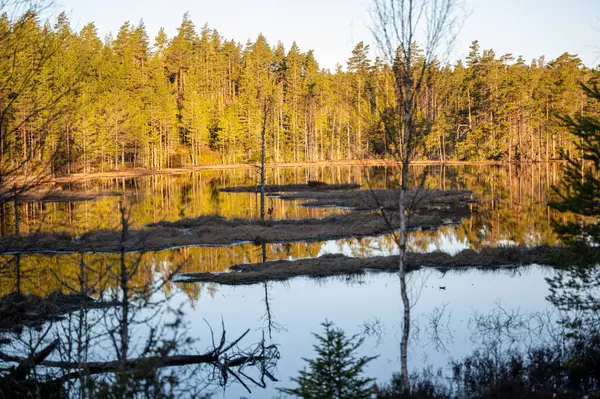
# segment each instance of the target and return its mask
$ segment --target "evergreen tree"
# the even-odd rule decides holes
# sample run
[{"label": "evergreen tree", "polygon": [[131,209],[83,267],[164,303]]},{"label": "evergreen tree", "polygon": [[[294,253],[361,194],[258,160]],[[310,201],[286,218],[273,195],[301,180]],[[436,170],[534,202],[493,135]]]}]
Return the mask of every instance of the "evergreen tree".
[{"label": "evergreen tree", "polygon": [[370,398],[375,391],[374,379],[368,378],[362,376],[365,366],[376,357],[358,356],[357,351],[365,339],[357,336],[347,337],[343,330],[335,327],[333,323],[327,320],[322,325],[324,329],[324,335],[313,334],[319,343],[313,346],[317,354],[317,359],[304,359],[308,364],[309,369],[300,371],[299,377],[291,379],[299,386],[295,388],[283,388],[281,392],[299,397],[319,399]]},{"label": "evergreen tree", "polygon": [[293,150],[292,160],[297,161],[302,160],[300,150],[302,145],[301,138],[302,119],[301,104],[302,56],[296,43],[294,42],[289,50],[284,62],[284,79],[285,105],[284,109],[285,115],[285,124],[287,132],[287,140]]},{"label": "evergreen tree", "polygon": [[[92,23],[75,32],[63,12],[54,24],[43,23],[34,9],[14,19],[0,15],[0,167],[5,174],[17,169],[42,170],[49,164],[48,173],[88,173],[134,167],[157,169],[209,163],[245,163],[259,159],[264,103],[270,103],[265,133],[267,162],[311,161],[390,157],[401,121],[396,110],[404,104],[395,95],[394,75],[402,60],[393,65],[368,58],[368,46],[358,42],[347,62],[347,69],[322,70],[312,51],[303,52],[295,42],[288,50],[281,44],[271,47],[263,35],[243,46],[225,38],[205,24],[198,33],[189,15],[184,15],[176,36],[170,39],[161,29],[151,47],[144,24],[124,23],[113,39],[111,34],[101,41]],[[419,160],[505,161],[510,162],[556,160],[562,150],[573,155],[580,151],[565,127],[553,115],[592,115],[595,106],[577,82],[588,83],[598,79],[599,71],[586,68],[576,56],[566,53],[548,62],[542,56],[530,64],[509,54],[498,57],[493,50],[483,49],[475,40],[466,61],[446,66],[434,60],[426,70],[422,89],[412,102],[418,130],[411,153]],[[411,46],[414,57],[413,80],[422,68],[424,52],[415,44]]]},{"label": "evergreen tree", "polygon": [[[566,161],[565,174],[562,186],[555,188],[560,200],[550,203],[552,207],[562,212],[569,212],[575,215],[577,219],[564,223],[555,220],[554,228],[566,245],[572,249],[571,266],[564,272],[549,280],[551,287],[550,299],[562,310],[569,312],[569,325],[580,331],[586,331],[585,327],[594,328],[596,333],[600,330],[600,298],[598,294],[600,285],[600,206],[600,114],[596,113],[590,116],[578,116],[563,115],[559,117],[564,124],[577,139],[575,145],[577,150],[576,154],[563,152],[563,156]],[[583,86],[586,95],[600,105],[600,90],[597,86],[591,87]]]},{"label": "evergreen tree", "polygon": [[353,97],[350,101],[353,106],[353,118],[356,122],[356,136],[357,154],[359,158],[364,156],[364,136],[365,125],[368,125],[370,118],[370,78],[371,64],[368,57],[369,46],[364,44],[363,42],[359,42],[352,51],[352,55],[348,61],[348,71],[352,73],[352,87]]}]

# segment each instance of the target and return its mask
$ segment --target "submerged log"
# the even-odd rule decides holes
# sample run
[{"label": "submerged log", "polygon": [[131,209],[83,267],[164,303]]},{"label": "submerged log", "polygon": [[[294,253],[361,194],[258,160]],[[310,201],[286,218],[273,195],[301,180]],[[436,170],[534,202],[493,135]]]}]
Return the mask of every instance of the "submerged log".
[{"label": "submerged log", "polygon": [[59,346],[59,341],[57,338],[40,351],[26,358],[19,358],[10,356],[0,353],[0,359],[7,361],[17,362],[18,364],[14,369],[5,376],[0,379],[0,397],[15,398],[29,398],[33,397],[48,398],[60,398],[64,397],[64,391],[61,383],[54,381],[42,381],[28,380],[27,378],[34,369],[45,361],[45,359]]},{"label": "submerged log", "polygon": [[[238,350],[238,344],[250,331],[249,329],[232,342],[227,342],[224,328],[218,345],[213,342],[213,347],[205,353],[197,355],[188,355],[156,356],[100,362],[77,362],[45,360],[48,355],[58,346],[59,341],[55,340],[40,352],[32,356],[25,358],[7,355],[0,352],[0,360],[19,363],[13,372],[0,380],[0,394],[19,388],[26,393],[28,388],[39,390],[39,387],[49,385],[60,387],[63,383],[73,379],[77,379],[84,375],[88,377],[99,374],[112,373],[146,372],[150,369],[190,365],[209,364],[217,368],[225,386],[229,375],[237,380],[250,392],[248,385],[243,381],[243,377],[255,383],[264,387],[264,378],[268,378],[274,381],[278,381],[271,373],[280,355],[276,344],[266,345],[264,339],[249,349],[243,350]],[[28,373],[37,366],[42,366],[50,368],[56,368],[66,371],[61,377],[47,381],[27,380]],[[261,376],[261,383],[249,377],[244,372],[233,370],[244,366],[256,366]]]}]

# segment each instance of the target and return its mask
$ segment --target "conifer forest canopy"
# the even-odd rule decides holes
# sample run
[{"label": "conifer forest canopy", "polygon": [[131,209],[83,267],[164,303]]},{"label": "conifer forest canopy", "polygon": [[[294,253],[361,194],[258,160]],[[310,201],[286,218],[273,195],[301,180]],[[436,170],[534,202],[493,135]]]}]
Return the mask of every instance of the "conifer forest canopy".
[{"label": "conifer forest canopy", "polygon": [[[5,14],[0,20],[0,107],[3,132],[0,153],[5,170],[47,161],[55,173],[94,172],[136,167],[160,169],[205,164],[231,164],[258,161],[261,149],[261,130],[265,119],[266,162],[324,161],[391,157],[399,120],[394,89],[393,67],[378,58],[370,59],[369,46],[359,41],[345,63],[332,71],[321,68],[312,51],[304,52],[294,43],[289,49],[280,43],[270,42],[262,35],[243,44],[225,38],[206,25],[198,29],[186,13],[174,38],[168,37],[162,29],[154,39],[149,37],[143,24],[124,23],[115,36],[101,40],[92,22],[75,32],[64,12],[52,26],[31,12],[12,20]],[[574,151],[572,140],[555,115],[594,114],[599,112],[584,94],[580,84],[597,82],[598,72],[585,66],[576,55],[565,53],[553,61],[541,57],[532,61],[509,54],[500,55],[473,42],[468,57],[451,65],[437,61],[428,71],[417,99],[419,138],[414,153],[417,160],[454,161],[545,161],[558,159],[561,151]]]},{"label": "conifer forest canopy", "polygon": [[[207,25],[197,26],[187,12],[171,38],[163,28],[152,38],[143,23],[126,23],[103,39],[94,23],[77,26],[49,0],[0,0],[0,397],[92,398],[101,397],[233,397],[422,398],[511,398],[600,397],[600,68],[584,64],[575,54],[529,60],[514,54],[499,54],[474,40],[465,59],[447,62],[440,53],[445,38],[458,29],[457,0],[374,0],[372,33],[379,50],[360,40],[334,70],[322,68],[314,52],[261,34],[243,44],[226,38]],[[413,38],[419,24],[412,12],[420,13],[431,30],[421,44]]]}]

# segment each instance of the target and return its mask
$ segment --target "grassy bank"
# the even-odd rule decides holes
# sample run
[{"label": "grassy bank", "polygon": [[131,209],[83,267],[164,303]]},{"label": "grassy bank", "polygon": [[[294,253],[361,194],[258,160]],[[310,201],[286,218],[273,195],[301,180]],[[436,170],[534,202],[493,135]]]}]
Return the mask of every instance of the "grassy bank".
[{"label": "grassy bank", "polygon": [[[128,231],[125,242],[121,242],[121,230],[97,230],[88,232],[80,236],[74,236],[66,233],[46,232],[17,236],[5,236],[0,238],[0,253],[31,253],[58,252],[63,253],[96,252],[113,253],[120,252],[122,245],[127,252],[140,252],[157,251],[181,246],[208,245],[216,246],[237,244],[245,242],[264,243],[278,243],[304,241],[322,241],[353,237],[377,236],[392,232],[399,227],[399,212],[393,210],[395,191],[389,190],[382,197],[382,201],[388,198],[389,208],[379,208],[376,201],[359,207],[367,211],[355,211],[323,218],[271,220],[249,219],[237,219],[229,220],[219,216],[206,216],[169,222],[161,222],[147,225],[144,229]],[[471,210],[467,204],[472,201],[470,193],[459,191],[453,192],[435,191],[412,191],[408,198],[419,199],[413,206],[408,223],[409,229],[435,229],[441,226],[457,224],[465,217],[471,215]],[[369,191],[340,191],[346,200],[358,204],[364,204]],[[322,193],[313,192],[316,196]]]},{"label": "grassy bank", "polygon": [[[178,282],[207,282],[228,285],[243,285],[260,283],[268,281],[279,281],[301,276],[306,276],[315,278],[342,275],[350,275],[361,274],[367,271],[396,272],[398,268],[398,256],[393,256],[362,258],[352,258],[341,255],[325,255],[318,258],[289,261],[282,260],[263,263],[238,265],[231,268],[232,273],[185,273],[177,276]],[[428,267],[461,269],[474,267],[481,268],[514,267],[532,264],[540,264],[552,266],[562,266],[568,258],[569,250],[562,247],[539,246],[530,248],[520,247],[507,247],[485,248],[480,251],[464,250],[453,256],[442,252],[422,253],[411,253],[407,254],[406,264],[409,271],[416,270],[421,267]]]}]

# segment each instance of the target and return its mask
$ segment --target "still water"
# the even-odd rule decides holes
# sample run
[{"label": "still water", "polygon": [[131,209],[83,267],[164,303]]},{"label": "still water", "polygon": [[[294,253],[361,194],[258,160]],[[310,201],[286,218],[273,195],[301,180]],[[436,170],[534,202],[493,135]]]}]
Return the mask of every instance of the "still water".
[{"label": "still water", "polygon": [[[231,376],[223,392],[223,381],[211,366],[185,366],[160,370],[157,375],[176,374],[180,380],[167,382],[185,396],[214,392],[216,397],[277,397],[277,387],[286,387],[304,364],[301,358],[313,356],[314,333],[321,333],[320,323],[328,319],[351,334],[364,335],[363,354],[379,356],[368,366],[369,375],[385,383],[399,367],[402,314],[398,276],[384,273],[345,278],[301,279],[239,287],[167,281],[175,271],[196,272],[225,272],[232,264],[261,262],[263,249],[250,243],[227,247],[190,247],[143,254],[128,254],[125,258],[132,293],[139,287],[154,287],[127,304],[129,312],[123,315],[123,306],[107,310],[88,310],[32,331],[24,331],[10,348],[17,353],[38,341],[59,338],[66,348],[53,359],[75,358],[101,362],[118,359],[123,347],[114,336],[123,337],[122,320],[127,320],[127,357],[134,358],[162,352],[152,346],[175,341],[174,354],[203,354],[212,344],[212,335],[218,343],[224,327],[229,342],[249,331],[234,349],[244,354],[261,342],[276,347],[270,374],[263,385],[256,369],[246,371],[250,379],[244,380],[253,394]],[[520,268],[451,270],[423,269],[409,275],[412,332],[409,342],[409,369],[442,368],[450,359],[463,357],[479,346],[497,344],[505,348],[538,344],[550,334],[557,316],[545,299],[548,289],[545,279],[557,272],[548,268],[534,265]],[[560,181],[560,166],[552,163],[524,166],[417,166],[410,170],[415,186],[421,183],[427,188],[472,190],[480,202],[472,207],[475,213],[457,226],[445,226],[436,231],[414,232],[409,242],[410,250],[456,252],[466,248],[478,249],[486,246],[556,244],[549,222],[556,216],[547,206],[552,186]],[[134,228],[152,222],[217,213],[228,218],[258,216],[258,195],[220,192],[220,187],[255,184],[256,174],[251,170],[206,171],[174,176],[161,175],[134,179],[93,180],[63,186],[63,190],[108,190],[122,192],[131,212]],[[15,290],[43,295],[60,289],[64,292],[79,292],[84,273],[87,293],[96,298],[120,299],[115,270],[121,259],[116,254],[68,254],[60,255],[21,255],[18,288],[13,271],[14,256],[4,256],[0,287],[3,296]],[[62,231],[77,235],[98,228],[118,228],[118,208],[121,197],[109,196],[86,202],[21,204],[21,232]],[[309,258],[338,252],[356,258],[394,254],[395,242],[388,236],[266,245],[267,260]],[[396,175],[393,168],[348,166],[268,170],[267,184],[305,183],[311,179],[334,183],[358,183],[367,188],[394,188]],[[319,217],[346,210],[302,207],[301,202],[268,198],[267,205],[273,219]],[[2,234],[12,234],[14,225],[10,206],[3,211]],[[512,320],[505,329],[497,327],[504,318]],[[81,388],[71,384],[74,393]]]},{"label": "still water", "polygon": [[[469,354],[475,348],[483,347],[491,341],[499,343],[504,349],[519,348],[539,343],[541,338],[538,332],[552,325],[555,315],[545,300],[547,288],[544,278],[554,273],[537,265],[516,270],[445,272],[428,269],[411,274],[409,280],[410,297],[412,301],[411,318],[412,333],[409,342],[409,367],[413,372],[432,365],[435,369],[446,366],[452,358],[459,359]],[[350,334],[367,334],[361,351],[363,355],[379,355],[368,367],[368,373],[382,382],[388,382],[392,373],[400,371],[400,349],[402,314],[398,278],[389,274],[369,274],[363,277],[346,280],[329,278],[318,282],[301,278],[285,283],[270,283],[267,288],[273,341],[280,345],[281,357],[277,366],[277,375],[282,380],[272,386],[291,387],[289,376],[295,376],[305,365],[301,358],[312,356],[315,340],[311,332],[322,333],[321,321],[330,320]],[[189,318],[194,331],[203,331],[203,318],[218,326],[222,317],[229,331],[240,334],[252,325],[256,341],[263,333],[268,334],[269,321],[266,309],[265,288],[261,286],[221,288],[213,295],[202,295],[188,312],[198,316]],[[479,319],[483,315],[496,315],[501,320],[504,311],[517,315],[529,324],[505,329],[496,329]],[[228,391],[232,398],[245,394],[239,386],[231,386]],[[270,387],[262,397],[270,397],[277,392]],[[434,319],[440,319],[436,326]]]}]

